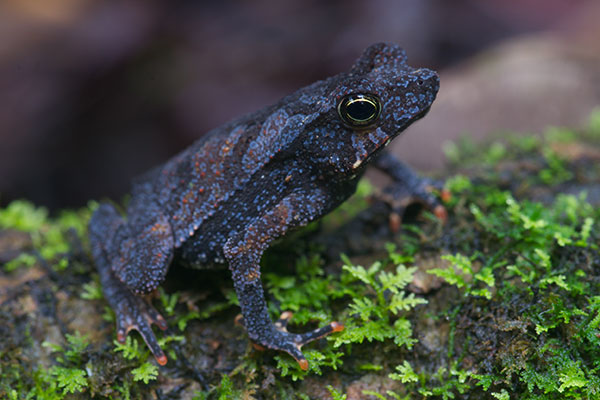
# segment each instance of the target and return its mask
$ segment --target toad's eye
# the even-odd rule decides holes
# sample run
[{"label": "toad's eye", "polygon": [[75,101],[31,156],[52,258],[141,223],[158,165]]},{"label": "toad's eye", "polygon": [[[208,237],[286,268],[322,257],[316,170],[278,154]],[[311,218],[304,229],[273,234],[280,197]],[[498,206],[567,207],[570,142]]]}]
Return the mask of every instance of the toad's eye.
[{"label": "toad's eye", "polygon": [[379,99],[373,95],[365,94],[351,94],[342,99],[338,106],[338,112],[341,118],[348,124],[354,127],[365,127],[376,121],[380,114],[381,110],[381,105]]}]

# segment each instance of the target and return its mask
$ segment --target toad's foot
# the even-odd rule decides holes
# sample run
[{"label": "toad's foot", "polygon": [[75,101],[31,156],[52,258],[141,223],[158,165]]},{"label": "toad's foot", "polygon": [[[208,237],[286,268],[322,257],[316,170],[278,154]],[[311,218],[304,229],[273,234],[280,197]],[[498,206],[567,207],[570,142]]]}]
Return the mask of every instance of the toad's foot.
[{"label": "toad's foot", "polygon": [[145,299],[133,295],[128,293],[121,293],[120,298],[113,308],[116,314],[117,330],[117,339],[119,343],[125,343],[128,332],[132,330],[138,331],[153,354],[158,364],[162,366],[167,363],[167,358],[161,348],[151,327],[154,324],[164,331],[167,327],[166,321]]},{"label": "toad's foot", "polygon": [[450,192],[444,188],[444,183],[439,181],[428,178],[419,178],[418,181],[413,181],[414,185],[406,185],[402,183],[394,183],[385,188],[380,197],[393,208],[390,214],[390,228],[394,233],[399,230],[401,222],[401,217],[408,206],[415,203],[421,204],[432,212],[441,222],[446,222],[447,218],[447,212],[442,203],[450,200]]},{"label": "toad's foot", "polygon": [[[272,330],[263,334],[258,338],[251,338],[256,348],[261,350],[265,348],[284,351],[291,355],[298,363],[302,370],[307,370],[309,365],[301,350],[302,346],[310,342],[328,335],[332,333],[342,331],[345,327],[337,322],[333,322],[323,327],[307,332],[300,334],[291,333],[287,331],[287,326],[294,313],[287,311],[282,313],[280,317],[272,326]],[[243,317],[238,322],[244,325]]]},{"label": "toad's foot", "polygon": [[446,201],[450,199],[450,192],[445,189],[442,182],[428,178],[423,178],[416,174],[413,170],[389,153],[385,152],[374,160],[374,166],[392,177],[393,183],[385,189],[382,195],[383,199],[391,205],[393,211],[390,217],[390,227],[392,231],[398,231],[400,226],[401,216],[408,205],[415,203],[420,203],[430,210],[441,220],[445,222],[447,218],[447,211],[439,200]]}]

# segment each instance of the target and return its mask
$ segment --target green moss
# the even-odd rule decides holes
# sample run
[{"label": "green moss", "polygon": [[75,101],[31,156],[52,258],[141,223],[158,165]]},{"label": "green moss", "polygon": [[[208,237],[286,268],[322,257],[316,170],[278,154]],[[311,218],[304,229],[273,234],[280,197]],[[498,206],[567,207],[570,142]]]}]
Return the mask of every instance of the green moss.
[{"label": "green moss", "polygon": [[334,388],[330,385],[327,388],[331,395],[333,400],[346,400],[347,396],[346,395],[341,393]]},{"label": "green moss", "polygon": [[91,201],[88,207],[75,211],[63,211],[56,217],[50,218],[46,209],[42,207],[35,207],[32,203],[25,201],[14,201],[5,208],[0,210],[0,229],[10,229],[29,233],[34,249],[30,252],[25,252],[4,265],[5,271],[12,271],[20,267],[32,266],[39,261],[46,262],[58,271],[65,269],[69,263],[68,255],[74,237],[80,238],[85,242],[85,235],[87,223],[96,204]]},{"label": "green moss", "polygon": [[89,345],[89,338],[76,332],[74,335],[66,334],[67,347],[63,348],[61,345],[45,341],[42,345],[50,349],[55,356],[54,360],[56,364],[47,370],[40,366],[34,374],[35,384],[35,388],[31,389],[29,394],[35,398],[62,399],[64,395],[71,393],[83,393],[89,386],[86,362],[87,356],[86,350]]},{"label": "green moss", "polygon": [[[344,265],[342,275],[338,277],[324,274],[319,257],[299,259],[295,276],[268,274],[264,277],[270,293],[276,298],[281,309],[295,311],[293,322],[302,324],[311,321],[328,322],[332,321],[336,303],[346,303],[346,307],[337,313],[336,320],[344,324],[345,328],[342,332],[327,338],[334,344],[320,351],[308,348],[303,351],[309,362],[309,371],[303,371],[293,359],[285,354],[275,356],[282,377],[291,376],[292,380],[303,379],[306,375],[313,374],[321,375],[324,368],[336,370],[343,364],[342,356],[347,353],[350,346],[375,341],[393,343],[397,346],[411,347],[415,341],[412,337],[411,324],[405,316],[408,311],[420,304],[427,303],[424,299],[408,294],[403,290],[407,284],[411,282],[416,268],[408,268],[401,264],[395,264],[395,269],[390,268],[394,261],[406,259],[395,251],[395,246],[388,246],[389,255],[387,259],[373,263],[369,268],[354,264],[348,257],[343,256]],[[278,315],[280,311],[269,305],[274,316]]]},{"label": "green moss", "polygon": [[134,381],[141,381],[147,384],[151,381],[157,379],[158,373],[158,367],[150,362],[146,361],[138,367],[131,370],[132,375]]},{"label": "green moss", "polygon": [[375,262],[367,269],[359,265],[354,265],[347,257],[343,257],[345,263],[341,281],[344,292],[352,298],[345,315],[344,321],[346,329],[334,338],[334,347],[339,347],[343,344],[363,343],[364,339],[369,342],[391,340],[397,345],[411,347],[415,341],[412,337],[412,331],[410,323],[403,314],[421,304],[425,304],[427,300],[417,297],[412,293],[408,294],[403,290],[412,280],[416,268],[408,268],[401,264],[396,266],[395,271],[389,272],[383,270],[383,263]]},{"label": "green moss", "polygon": [[600,137],[600,107],[596,107],[592,112],[589,119],[588,129],[586,131],[590,137]]},{"label": "green moss", "polygon": [[86,378],[86,371],[78,368],[68,368],[57,366],[53,366],[50,371],[56,380],[56,385],[62,390],[62,394],[81,392],[89,385]]},{"label": "green moss", "polygon": [[[463,295],[454,302],[459,308],[452,318],[457,320],[456,326],[466,337],[461,340],[462,350],[451,354],[461,354],[472,351],[477,339],[473,332],[460,328],[460,321],[474,302],[489,315],[501,313],[504,324],[498,332],[490,332],[491,337],[503,336],[503,340],[493,361],[495,367],[487,374],[477,376],[493,383],[494,390],[488,394],[495,398],[546,399],[575,398],[579,399],[600,398],[598,370],[600,355],[598,332],[598,312],[594,295],[600,288],[594,276],[597,270],[599,237],[597,226],[600,213],[588,203],[584,192],[579,195],[558,194],[550,204],[517,198],[509,190],[501,190],[493,174],[488,182],[471,183],[463,175],[450,180],[448,186],[454,191],[453,212],[461,217],[466,236],[470,236],[477,241],[460,253],[442,256],[451,263],[449,268],[437,268],[430,271],[458,289]],[[578,137],[575,132],[563,128],[548,130],[538,145],[526,147],[542,153],[538,175],[542,184],[556,186],[574,180],[571,165],[550,149],[552,143],[573,143]],[[522,332],[513,336],[502,334],[502,329],[514,330],[508,326],[521,326]],[[426,393],[423,385],[419,390],[425,397],[436,396],[434,389]],[[497,168],[503,168],[499,158]],[[520,312],[512,311],[516,305]],[[490,356],[479,354],[482,359]],[[461,393],[457,385],[454,390]]]}]

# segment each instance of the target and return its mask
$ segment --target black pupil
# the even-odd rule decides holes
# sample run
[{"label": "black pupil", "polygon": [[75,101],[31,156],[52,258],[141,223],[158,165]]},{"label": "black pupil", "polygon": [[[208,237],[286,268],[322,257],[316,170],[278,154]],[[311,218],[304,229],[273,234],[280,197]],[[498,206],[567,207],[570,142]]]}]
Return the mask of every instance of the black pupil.
[{"label": "black pupil", "polygon": [[346,108],[347,115],[351,118],[358,121],[365,121],[373,117],[376,112],[376,108],[373,103],[367,100],[363,99],[359,99],[348,104]]}]

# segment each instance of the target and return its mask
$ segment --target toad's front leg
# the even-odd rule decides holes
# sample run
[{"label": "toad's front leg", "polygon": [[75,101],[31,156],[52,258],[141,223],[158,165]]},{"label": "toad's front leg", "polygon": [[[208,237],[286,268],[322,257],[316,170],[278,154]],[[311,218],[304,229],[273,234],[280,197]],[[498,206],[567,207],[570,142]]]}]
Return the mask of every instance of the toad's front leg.
[{"label": "toad's front leg", "polygon": [[269,317],[260,278],[260,258],[272,240],[284,234],[290,227],[301,226],[320,215],[332,206],[331,199],[324,191],[315,188],[308,193],[292,193],[263,215],[253,221],[241,232],[230,238],[223,249],[233,276],[234,285],[241,307],[245,327],[251,340],[257,344],[267,348],[284,351],[292,355],[305,371],[308,367],[308,362],[300,350],[303,345],[314,340],[343,329],[342,325],[336,322],[315,330],[300,334],[287,332],[286,325],[292,313],[284,313],[275,325]]},{"label": "toad's front leg", "polygon": [[[390,219],[392,230],[397,231],[399,228],[399,220],[405,209],[409,204],[416,203],[421,203],[435,214],[440,220],[445,221],[447,218],[447,212],[439,199],[446,201],[450,198],[450,194],[444,187],[443,182],[419,176],[411,169],[391,154],[387,152],[384,152],[374,160],[373,165],[378,169],[389,175],[392,179],[393,183],[385,188],[383,197],[392,207],[393,213]],[[433,194],[434,190],[439,192],[440,198]]]}]

